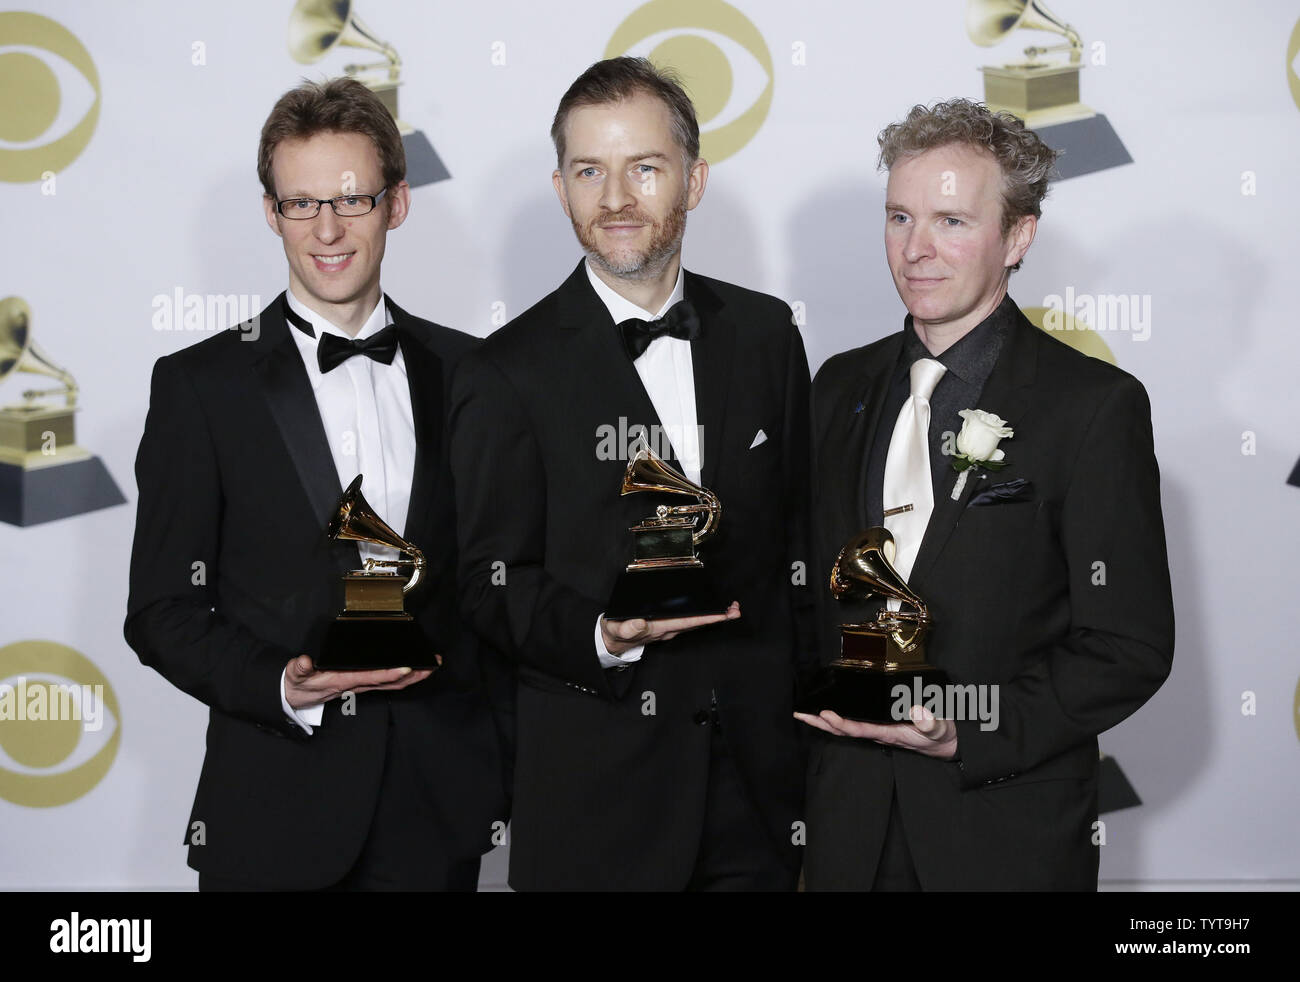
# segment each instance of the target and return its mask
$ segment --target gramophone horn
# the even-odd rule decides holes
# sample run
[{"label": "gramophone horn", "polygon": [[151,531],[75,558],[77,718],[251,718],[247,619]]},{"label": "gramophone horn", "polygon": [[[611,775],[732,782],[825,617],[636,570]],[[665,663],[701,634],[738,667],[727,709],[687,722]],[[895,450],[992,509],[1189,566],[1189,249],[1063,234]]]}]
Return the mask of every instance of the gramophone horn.
[{"label": "gramophone horn", "polygon": [[629,463],[625,473],[621,495],[641,491],[657,491],[694,497],[701,502],[699,509],[706,512],[705,524],[694,533],[693,539],[696,545],[705,540],[716,529],[721,513],[721,502],[713,492],[696,484],[672,467],[646,447],[642,447]]},{"label": "gramophone horn", "polygon": [[31,314],[29,304],[17,297],[8,297],[0,301],[0,382],[16,371],[50,376],[64,384],[61,388],[48,390],[28,390],[23,393],[24,399],[31,401],[43,395],[64,394],[69,408],[75,405],[78,387],[72,375],[56,364],[34,343],[31,333]]},{"label": "gramophone horn", "polygon": [[895,545],[891,533],[883,527],[875,527],[858,535],[842,549],[832,569],[830,583],[831,594],[837,598],[864,600],[874,595],[894,599],[912,606],[921,612],[926,609],[924,603],[892,565]]},{"label": "gramophone horn", "polygon": [[334,515],[327,525],[326,533],[329,539],[367,542],[389,547],[413,556],[410,561],[376,561],[383,565],[409,565],[413,567],[412,576],[403,589],[403,593],[409,592],[421,578],[425,563],[422,552],[414,545],[400,536],[380,518],[361,493],[362,476],[358,475],[351,483],[340,499]]},{"label": "gramophone horn", "polygon": [[314,63],[336,46],[355,47],[380,52],[395,65],[400,63],[397,53],[388,43],[381,40],[353,13],[351,0],[299,0],[290,15],[288,35],[289,51],[294,60],[303,64]]},{"label": "gramophone horn", "polygon": [[982,46],[993,46],[1018,28],[1048,31],[1064,35],[1075,46],[1081,46],[1081,41],[1076,31],[1065,22],[1048,10],[1040,0],[969,0],[967,12],[967,34],[973,42]]}]

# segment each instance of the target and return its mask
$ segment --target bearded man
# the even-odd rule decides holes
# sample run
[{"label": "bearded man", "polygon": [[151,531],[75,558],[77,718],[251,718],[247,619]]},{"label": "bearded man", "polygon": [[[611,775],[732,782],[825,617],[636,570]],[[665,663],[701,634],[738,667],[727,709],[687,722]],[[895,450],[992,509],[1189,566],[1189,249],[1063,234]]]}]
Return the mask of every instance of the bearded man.
[{"label": "bearded man", "polygon": [[[569,88],[551,126],[557,153],[553,187],[586,255],[562,286],[492,336],[459,369],[453,391],[452,456],[460,524],[461,609],[481,636],[516,660],[518,741],[509,881],[515,889],[647,890],[795,888],[800,861],[803,764],[792,702],[795,654],[808,650],[804,565],[809,472],[807,363],[800,336],[784,301],[682,270],[679,258],[687,213],[700,203],[708,179],[694,108],[679,84],[644,59],[618,58],[595,63]],[[700,552],[723,596],[720,613],[688,617],[606,619],[607,601],[633,550],[629,529],[655,510],[655,495],[619,494],[636,431],[692,481],[714,491],[723,504],[722,520]]]}]

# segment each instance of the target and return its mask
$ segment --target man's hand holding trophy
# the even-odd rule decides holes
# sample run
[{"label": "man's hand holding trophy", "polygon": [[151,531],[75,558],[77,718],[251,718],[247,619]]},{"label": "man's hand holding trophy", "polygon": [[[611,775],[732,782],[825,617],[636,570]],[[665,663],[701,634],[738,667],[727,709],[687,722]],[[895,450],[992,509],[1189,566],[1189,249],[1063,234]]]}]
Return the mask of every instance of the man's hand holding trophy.
[{"label": "man's hand holding trophy", "polygon": [[[324,533],[331,540],[358,541],[394,549],[410,558],[393,560],[366,558],[361,569],[348,572],[343,576],[343,609],[329,627],[316,658],[303,654],[288,663],[284,680],[285,698],[295,710],[326,702],[347,692],[402,689],[428,678],[441,663],[433,642],[424,636],[412,616],[404,610],[404,597],[420,582],[427,560],[417,547],[401,537],[379,517],[361,493],[362,475],[358,475],[344,492]],[[404,568],[411,570],[405,577],[398,571]]]},{"label": "man's hand holding trophy", "polygon": [[[798,719],[834,735],[863,737],[942,757],[950,756],[955,748],[955,728],[950,720],[938,719],[900,694],[924,690],[927,685],[947,686],[948,675],[925,660],[925,636],[933,624],[925,603],[892,565],[896,543],[887,528],[875,527],[860,533],[843,547],[830,573],[830,592],[839,601],[864,601],[874,597],[886,602],[874,620],[841,624],[841,654],[810,683],[797,701]],[[909,703],[907,715],[897,713],[904,702]],[[911,722],[910,728],[892,725]]]}]

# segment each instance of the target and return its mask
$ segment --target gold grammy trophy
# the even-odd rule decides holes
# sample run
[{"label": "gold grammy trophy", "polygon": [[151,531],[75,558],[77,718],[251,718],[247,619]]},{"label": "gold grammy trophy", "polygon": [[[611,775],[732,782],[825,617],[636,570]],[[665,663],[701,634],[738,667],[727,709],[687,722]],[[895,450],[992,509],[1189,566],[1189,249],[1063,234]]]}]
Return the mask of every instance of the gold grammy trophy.
[{"label": "gold grammy trophy", "polygon": [[714,492],[695,484],[647,448],[642,448],[628,463],[620,494],[650,491],[695,498],[694,505],[658,505],[654,515],[629,529],[634,538],[634,560],[628,564],[616,583],[605,612],[606,620],[646,619],[694,616],[726,612],[729,605],[720,601],[696,548],[716,531],[723,510]]},{"label": "gold grammy trophy", "polygon": [[[841,550],[830,574],[830,592],[839,601],[893,600],[899,602],[899,610],[881,609],[873,621],[841,624],[841,654],[808,685],[798,701],[798,711],[815,714],[828,708],[845,718],[880,723],[907,722],[915,678],[919,678],[922,689],[928,684],[947,685],[947,674],[925,661],[925,637],[933,624],[926,605],[892,565],[895,547],[891,532],[879,526],[860,533]],[[901,703],[894,688],[903,684],[909,693],[901,718],[896,711]]]},{"label": "gold grammy trophy", "polygon": [[[24,390],[21,404],[0,407],[0,521],[19,526],[28,526],[84,513],[126,502],[101,460],[76,444],[74,418],[79,388],[71,373],[55,364],[32,339],[30,306],[18,297],[0,299],[0,382],[19,372],[50,376],[60,383],[56,388]],[[62,395],[65,401],[62,407],[43,401],[46,397]]]},{"label": "gold grammy trophy", "polygon": [[298,0],[291,12],[288,29],[288,46],[291,57],[300,64],[312,64],[336,47],[354,47],[379,52],[385,57],[384,61],[367,64],[349,64],[343,69],[346,75],[356,79],[373,91],[389,110],[402,136],[407,162],[407,181],[414,188],[450,178],[449,173],[424,133],[401,119],[398,107],[401,59],[391,44],[382,40],[356,16],[351,0]]},{"label": "gold grammy trophy", "polygon": [[[968,0],[967,31],[972,42],[985,47],[994,46],[1017,30],[1037,30],[1063,35],[1066,43],[1049,46],[1029,46],[1024,49],[1025,61],[997,66],[983,66],[985,103],[991,110],[1009,112],[1019,118],[1053,148],[1066,151],[1056,168],[1063,179],[1131,162],[1131,158],[1105,117],[1081,101],[1080,76],[1083,46],[1079,32],[1047,9],[1042,0]],[[1065,58],[1056,57],[1056,53],[1067,53]]]},{"label": "gold grammy trophy", "polygon": [[[436,667],[435,647],[404,608],[405,596],[421,582],[427,563],[420,549],[399,535],[379,517],[361,493],[362,476],[358,474],[341,497],[325,533],[330,540],[359,541],[392,548],[410,558],[394,559],[365,558],[363,569],[347,572],[343,578],[343,610],[328,628],[315,666],[333,670]],[[409,576],[398,572],[409,568]]]}]

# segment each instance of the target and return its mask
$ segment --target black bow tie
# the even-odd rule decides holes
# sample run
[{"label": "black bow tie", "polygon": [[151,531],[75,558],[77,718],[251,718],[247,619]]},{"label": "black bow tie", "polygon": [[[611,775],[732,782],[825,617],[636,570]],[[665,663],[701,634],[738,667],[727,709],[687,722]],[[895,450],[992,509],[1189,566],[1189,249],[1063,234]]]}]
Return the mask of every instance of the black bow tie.
[{"label": "black bow tie", "polygon": [[635,361],[650,345],[657,338],[665,335],[689,341],[700,337],[701,326],[695,310],[689,301],[683,300],[675,304],[660,318],[648,321],[636,317],[620,322],[618,326],[630,358]]},{"label": "black bow tie", "polygon": [[380,363],[391,364],[398,349],[398,337],[396,325],[390,325],[366,340],[347,339],[330,333],[322,333],[318,345],[318,363],[322,373],[327,373],[354,355],[362,354]]}]

